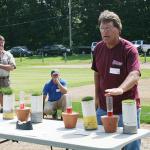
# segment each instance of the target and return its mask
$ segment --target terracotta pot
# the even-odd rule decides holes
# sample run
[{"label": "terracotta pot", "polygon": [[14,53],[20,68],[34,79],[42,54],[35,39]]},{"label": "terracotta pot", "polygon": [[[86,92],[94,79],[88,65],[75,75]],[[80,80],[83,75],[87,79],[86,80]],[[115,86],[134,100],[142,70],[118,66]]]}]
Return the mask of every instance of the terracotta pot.
[{"label": "terracotta pot", "polygon": [[116,115],[112,115],[114,116],[101,116],[101,120],[104,127],[105,132],[108,133],[113,133],[117,131],[118,123],[118,118],[120,118]]},{"label": "terracotta pot", "polygon": [[19,121],[23,122],[24,121],[28,121],[28,119],[30,115],[30,108],[27,107],[23,109],[17,108],[16,110],[16,114]]},{"label": "terracotta pot", "polygon": [[69,129],[74,128],[76,127],[77,120],[79,115],[79,113],[73,112],[74,113],[69,113],[63,112],[62,115],[65,127],[66,128],[71,128]]}]

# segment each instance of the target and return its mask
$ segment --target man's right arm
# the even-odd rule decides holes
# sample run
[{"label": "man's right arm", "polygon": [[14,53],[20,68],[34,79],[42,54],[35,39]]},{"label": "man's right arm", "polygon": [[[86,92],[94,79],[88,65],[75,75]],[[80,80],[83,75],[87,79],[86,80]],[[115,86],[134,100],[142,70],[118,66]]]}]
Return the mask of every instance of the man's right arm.
[{"label": "man's right arm", "polygon": [[15,69],[15,67],[9,64],[0,64],[0,68],[6,70],[7,71],[11,71]]},{"label": "man's right arm", "polygon": [[95,71],[94,73],[94,77],[95,89],[95,107],[96,109],[100,107],[99,96],[99,92],[100,86],[99,82],[100,84],[99,80],[100,82],[100,77],[99,73]]}]

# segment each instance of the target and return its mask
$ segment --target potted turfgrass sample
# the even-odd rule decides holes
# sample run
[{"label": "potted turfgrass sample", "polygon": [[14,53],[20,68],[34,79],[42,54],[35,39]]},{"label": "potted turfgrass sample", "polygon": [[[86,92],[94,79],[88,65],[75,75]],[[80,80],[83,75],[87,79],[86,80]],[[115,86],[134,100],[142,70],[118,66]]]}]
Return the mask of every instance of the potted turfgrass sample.
[{"label": "potted turfgrass sample", "polygon": [[42,92],[35,91],[33,92],[32,92],[31,96],[30,100],[31,98],[31,122],[35,123],[39,123],[42,122],[43,118],[43,97],[41,93]]},{"label": "potted turfgrass sample", "polygon": [[23,122],[27,122],[29,118],[30,114],[30,108],[25,106],[25,95],[24,91],[20,91],[19,98],[20,102],[19,107],[16,108],[16,113],[18,120],[18,121]]},{"label": "potted turfgrass sample", "polygon": [[117,131],[118,123],[118,117],[117,115],[113,115],[113,97],[111,96],[106,96],[106,101],[107,111],[107,115],[101,116],[101,120],[104,127],[105,132],[108,133],[113,133]]},{"label": "potted turfgrass sample", "polygon": [[97,124],[96,114],[95,107],[94,98],[90,96],[85,96],[87,97],[82,98],[81,105],[82,103],[82,111],[83,115],[84,127],[86,130],[92,130],[97,129],[98,125]]},{"label": "potted turfgrass sample", "polygon": [[16,109],[16,113],[18,120],[19,121],[23,122],[27,122],[29,118],[30,114],[30,108],[29,107],[25,107],[23,108],[17,107]]},{"label": "potted turfgrass sample", "polygon": [[3,95],[3,119],[10,120],[8,119],[13,119],[14,117],[14,109],[15,95],[13,94],[13,90],[9,87],[4,87],[6,88],[1,88],[1,92]]},{"label": "potted turfgrass sample", "polygon": [[80,113],[74,112],[72,110],[72,103],[71,99],[69,95],[65,95],[67,96],[67,101],[66,102],[67,106],[66,107],[66,111],[64,112],[62,112],[62,117],[64,122],[65,128],[75,128],[76,126],[77,121],[79,114]]},{"label": "potted turfgrass sample", "polygon": [[64,112],[62,112],[62,117],[64,122],[65,128],[69,128],[69,129],[77,127],[76,126],[77,121],[79,114],[80,113],[74,112],[70,113]]},{"label": "potted turfgrass sample", "polygon": [[119,119],[117,115],[110,116],[106,115],[102,116],[101,115],[101,120],[104,127],[105,132],[108,133],[113,133],[117,131],[118,123],[118,119]]}]

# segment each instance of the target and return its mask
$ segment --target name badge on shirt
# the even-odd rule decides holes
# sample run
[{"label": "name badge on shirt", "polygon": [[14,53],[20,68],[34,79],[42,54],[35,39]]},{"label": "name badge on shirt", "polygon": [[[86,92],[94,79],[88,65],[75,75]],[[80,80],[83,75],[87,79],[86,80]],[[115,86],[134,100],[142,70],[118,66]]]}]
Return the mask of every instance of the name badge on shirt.
[{"label": "name badge on shirt", "polygon": [[60,89],[56,89],[56,92],[60,92]]},{"label": "name badge on shirt", "polygon": [[118,68],[110,68],[110,69],[109,73],[112,74],[120,74],[120,69]]}]

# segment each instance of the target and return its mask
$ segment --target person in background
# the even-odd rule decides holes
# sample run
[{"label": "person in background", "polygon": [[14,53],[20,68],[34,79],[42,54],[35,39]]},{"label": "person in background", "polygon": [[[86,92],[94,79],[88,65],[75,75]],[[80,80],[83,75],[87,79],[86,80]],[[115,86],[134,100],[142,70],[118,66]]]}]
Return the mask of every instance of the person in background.
[{"label": "person in background", "polygon": [[[95,92],[95,104],[97,111],[97,116],[98,124],[102,124],[101,121],[101,116],[105,115],[107,114],[106,101],[106,96],[113,96],[113,113],[119,115],[119,121],[118,125],[123,127],[122,116],[122,101],[128,99],[132,99],[136,101],[137,109],[137,120],[138,124],[137,125],[139,129],[140,125],[140,100],[138,90],[138,81],[141,75],[140,72],[140,64],[138,58],[139,57],[137,49],[133,45],[132,43],[120,37],[122,26],[121,21],[118,15],[111,11],[105,10],[100,15],[98,21],[101,35],[102,39],[97,45],[94,52],[93,57],[92,69],[94,70]],[[140,139],[125,146],[124,149],[129,150],[140,150]]]},{"label": "person in background", "polygon": [[[43,89],[43,103],[44,115],[48,114],[52,114],[54,120],[55,119],[57,118],[57,109],[61,109],[64,112],[66,109],[67,89],[67,85],[66,81],[60,78],[60,72],[57,70],[52,70],[51,73],[51,80],[47,83],[45,85]],[[48,95],[48,101],[45,101],[47,97]]]},{"label": "person in background", "polygon": [[[9,75],[10,71],[14,70],[16,67],[15,59],[14,59],[13,55],[9,52],[4,50],[5,40],[3,36],[1,34],[0,37],[0,88],[7,87],[11,86],[10,85]],[[0,111],[2,114],[3,110],[3,95],[4,94],[0,93],[0,104],[1,106]]]}]

